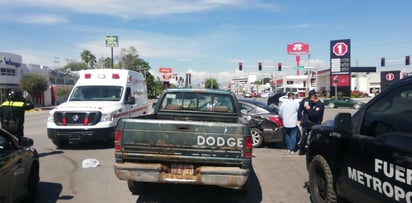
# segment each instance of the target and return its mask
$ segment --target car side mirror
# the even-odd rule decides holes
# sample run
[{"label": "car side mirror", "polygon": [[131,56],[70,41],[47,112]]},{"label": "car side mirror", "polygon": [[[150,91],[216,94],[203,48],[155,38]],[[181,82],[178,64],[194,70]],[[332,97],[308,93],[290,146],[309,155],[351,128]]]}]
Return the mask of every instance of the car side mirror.
[{"label": "car side mirror", "polygon": [[334,121],[334,125],[335,131],[344,135],[352,135],[353,133],[352,123],[351,114],[349,113],[338,113],[335,117]]},{"label": "car side mirror", "polygon": [[28,147],[33,146],[33,139],[25,137],[21,137],[19,140],[19,144],[23,147]]},{"label": "car side mirror", "polygon": [[135,104],[135,98],[131,96],[127,98],[126,104]]}]

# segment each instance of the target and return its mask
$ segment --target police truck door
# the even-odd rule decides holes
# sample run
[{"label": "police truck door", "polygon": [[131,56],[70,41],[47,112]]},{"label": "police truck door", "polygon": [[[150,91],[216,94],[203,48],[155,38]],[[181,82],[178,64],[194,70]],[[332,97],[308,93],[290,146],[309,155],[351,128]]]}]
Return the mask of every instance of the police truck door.
[{"label": "police truck door", "polygon": [[408,84],[396,89],[395,91],[388,92],[368,108],[362,113],[359,120],[354,119],[353,123],[359,121],[362,125],[355,125],[354,134],[350,139],[348,147],[347,154],[343,156],[343,167],[337,180],[338,190],[344,191],[343,194],[351,194],[344,197],[354,202],[412,202],[412,89],[412,85]]}]

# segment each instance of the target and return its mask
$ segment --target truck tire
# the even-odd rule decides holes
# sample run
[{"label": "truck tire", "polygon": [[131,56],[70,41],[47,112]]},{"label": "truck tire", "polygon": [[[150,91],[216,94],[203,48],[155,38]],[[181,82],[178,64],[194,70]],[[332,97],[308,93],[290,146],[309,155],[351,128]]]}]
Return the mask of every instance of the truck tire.
[{"label": "truck tire", "polygon": [[334,184],[333,175],[330,168],[328,163],[322,155],[316,155],[312,160],[310,164],[309,171],[309,185],[311,196],[312,201],[315,203],[333,203],[337,202],[337,198],[336,193],[334,189]]},{"label": "truck tire", "polygon": [[263,132],[260,130],[256,128],[252,128],[250,129],[252,140],[252,144],[253,142],[252,146],[255,148],[261,147],[263,143],[264,138],[263,137]]},{"label": "truck tire", "polygon": [[140,182],[139,182],[128,180],[127,182],[129,190],[132,194],[133,195],[141,195],[139,194],[143,193],[144,187],[144,183]]}]

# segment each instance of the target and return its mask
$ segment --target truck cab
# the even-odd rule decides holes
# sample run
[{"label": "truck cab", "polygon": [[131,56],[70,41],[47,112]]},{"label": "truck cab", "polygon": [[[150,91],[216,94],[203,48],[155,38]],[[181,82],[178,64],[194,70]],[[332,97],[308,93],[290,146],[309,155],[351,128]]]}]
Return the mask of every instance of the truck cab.
[{"label": "truck cab", "polygon": [[388,87],[381,93],[370,101],[352,116],[348,113],[341,113],[336,116],[334,121],[329,121],[313,127],[306,157],[309,175],[309,186],[313,202],[336,202],[342,200],[346,200],[350,202],[412,202],[412,81],[412,77],[407,77]]},{"label": "truck cab", "polygon": [[79,71],[79,78],[72,90],[66,102],[63,103],[50,111],[47,123],[47,128],[48,136],[56,146],[61,147],[71,143],[100,142],[114,143],[114,130],[120,118],[131,117],[148,113],[148,103],[145,78],[140,73],[129,70],[107,69],[95,69],[93,70],[85,70]]}]

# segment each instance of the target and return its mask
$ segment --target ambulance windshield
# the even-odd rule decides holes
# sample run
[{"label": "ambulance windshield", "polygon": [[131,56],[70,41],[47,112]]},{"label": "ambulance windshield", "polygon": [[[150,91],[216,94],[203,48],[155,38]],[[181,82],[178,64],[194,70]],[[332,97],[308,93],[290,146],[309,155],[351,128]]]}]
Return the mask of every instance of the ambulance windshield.
[{"label": "ambulance windshield", "polygon": [[72,92],[71,97],[70,95],[69,101],[120,101],[123,93],[123,87],[119,86],[77,86]]}]

